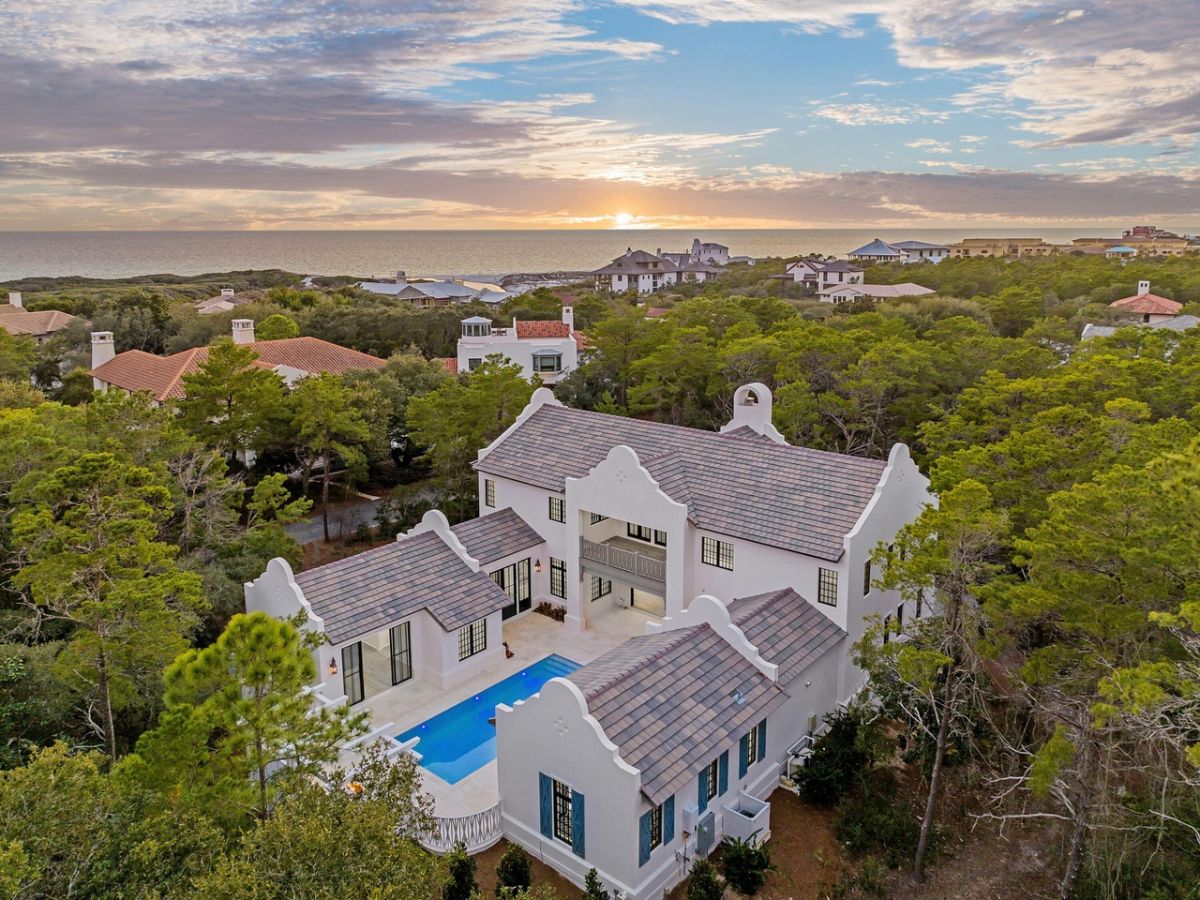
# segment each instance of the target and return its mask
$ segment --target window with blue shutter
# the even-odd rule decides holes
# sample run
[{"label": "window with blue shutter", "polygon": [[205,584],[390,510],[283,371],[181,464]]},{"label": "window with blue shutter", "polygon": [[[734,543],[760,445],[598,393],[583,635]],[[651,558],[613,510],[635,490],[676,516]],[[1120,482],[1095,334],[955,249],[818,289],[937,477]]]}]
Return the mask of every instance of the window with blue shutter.
[{"label": "window with blue shutter", "polygon": [[700,771],[698,782],[698,805],[700,812],[706,811],[708,802],[708,786],[707,781],[708,769],[706,768]]},{"label": "window with blue shutter", "polygon": [[756,761],[766,759],[767,722],[765,718],[758,726],[758,733]]},{"label": "window with blue shutter", "polygon": [[728,788],[729,753],[726,751],[721,754],[719,761],[719,782],[718,793],[723,796]]},{"label": "window with blue shutter", "polygon": [[639,867],[644,865],[649,860],[651,853],[651,832],[652,824],[651,820],[653,811],[642,814],[639,820]]},{"label": "window with blue shutter", "polygon": [[584,795],[573,790],[572,795],[572,853],[581,858],[585,858],[585,814]]},{"label": "window with blue shutter", "polygon": [[540,830],[542,835],[547,838],[552,838],[553,834],[552,807],[552,780],[543,773],[539,773]]},{"label": "window with blue shutter", "polygon": [[675,806],[674,795],[665,800],[662,809],[662,843],[665,845],[670,843],[674,839],[675,821]]},{"label": "window with blue shutter", "polygon": [[750,734],[746,734],[741,737],[739,744],[739,752],[738,756],[739,760],[738,773],[738,777],[741,778],[745,776],[749,767]]}]

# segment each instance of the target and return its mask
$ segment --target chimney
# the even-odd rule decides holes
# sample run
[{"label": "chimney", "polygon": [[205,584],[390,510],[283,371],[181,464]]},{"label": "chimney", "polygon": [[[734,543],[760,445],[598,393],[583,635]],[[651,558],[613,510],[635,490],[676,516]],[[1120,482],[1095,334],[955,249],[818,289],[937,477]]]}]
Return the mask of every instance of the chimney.
[{"label": "chimney", "polygon": [[[91,362],[92,370],[115,358],[115,346],[112,332],[91,332]],[[106,389],[106,384],[97,378],[93,378],[93,385],[95,390],[102,390]]]},{"label": "chimney", "polygon": [[1149,280],[1143,280],[1138,282],[1138,288],[1137,292],[1139,296],[1150,293],[1151,284]]},{"label": "chimney", "polygon": [[562,321],[567,324],[570,332],[574,332],[573,306],[567,305],[562,306]]},{"label": "chimney", "polygon": [[15,308],[24,309],[21,291],[10,291],[8,294],[8,304]]},{"label": "chimney", "polygon": [[398,270],[396,273],[395,282],[398,286],[403,287],[407,286],[406,270]]},{"label": "chimney", "polygon": [[254,324],[253,320],[247,319],[236,319],[232,321],[232,339],[235,344],[248,344],[255,342]]},{"label": "chimney", "polygon": [[219,296],[226,297],[233,297],[235,293],[234,289],[230,288],[222,288]]}]

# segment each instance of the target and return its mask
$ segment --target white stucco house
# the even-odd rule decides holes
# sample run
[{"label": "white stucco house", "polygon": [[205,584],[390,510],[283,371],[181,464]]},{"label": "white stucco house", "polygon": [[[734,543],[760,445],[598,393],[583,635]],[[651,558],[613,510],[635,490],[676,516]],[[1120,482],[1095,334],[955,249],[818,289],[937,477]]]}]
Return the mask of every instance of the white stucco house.
[{"label": "white stucco house", "polygon": [[910,282],[883,285],[858,282],[850,284],[831,285],[817,291],[817,296],[821,301],[831,303],[840,303],[860,298],[877,300],[927,296],[937,293],[932,289]]},{"label": "white stucco house", "polygon": [[862,269],[843,260],[819,260],[811,258],[804,258],[789,264],[786,269],[786,274],[795,283],[802,284],[806,290],[814,293],[824,289],[846,285],[859,284],[863,282],[864,274]]},{"label": "white stucco house", "polygon": [[[328,643],[317,651],[320,702],[364,704],[376,728],[416,756],[438,805],[438,850],[461,838],[477,850],[503,837],[525,847],[578,885],[593,866],[608,889],[631,900],[661,897],[725,836],[766,841],[771,834],[770,795],[820,732],[824,716],[854,696],[865,682],[849,653],[872,615],[898,620],[923,613],[879,586],[870,555],[931,502],[927,481],[901,443],[882,461],[790,446],[772,423],[771,390],[757,382],[737,389],[730,421],[715,433],[568,408],[540,387],[513,424],[478,455],[479,517],[451,527],[436,510],[393,544],[295,575],[281,559],[245,588],[247,608],[289,618],[302,610]],[[531,689],[488,704],[483,699],[558,653],[571,658]],[[439,771],[439,717],[455,720],[449,765],[470,771]],[[541,601],[561,609],[561,624],[533,611]],[[391,723],[422,703],[427,711],[398,729]],[[462,730],[479,732],[476,745],[457,747]]]},{"label": "white stucco house", "polygon": [[457,343],[456,372],[469,372],[480,366],[488,355],[501,354],[508,360],[521,366],[526,379],[538,375],[544,383],[553,384],[578,366],[585,341],[583,335],[574,328],[573,307],[563,305],[561,321],[514,320],[511,327],[497,328],[485,317],[475,316],[464,319],[461,324],[461,335]]},{"label": "white stucco house", "polygon": [[[606,265],[592,272],[596,288],[616,292],[635,291],[640,294],[652,293],[668,286],[688,282],[702,283],[721,274],[723,265],[705,260],[693,260],[690,253],[655,253],[629,248],[626,253]],[[723,245],[701,244],[701,248],[719,248]],[[724,260],[728,263],[728,248],[724,248]]]}]

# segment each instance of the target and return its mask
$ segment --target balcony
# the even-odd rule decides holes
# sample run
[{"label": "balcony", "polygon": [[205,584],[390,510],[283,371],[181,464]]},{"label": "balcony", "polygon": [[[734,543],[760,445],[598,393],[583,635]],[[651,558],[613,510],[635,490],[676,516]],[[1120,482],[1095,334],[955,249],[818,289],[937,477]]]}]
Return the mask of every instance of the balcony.
[{"label": "balcony", "polygon": [[725,805],[723,819],[723,830],[726,838],[763,843],[770,838],[770,802],[757,799],[747,794],[739,793],[734,799]]},{"label": "balcony", "polygon": [[659,585],[666,582],[666,552],[625,538],[615,537],[603,542],[593,542],[581,537],[580,555],[584,565],[593,569],[601,567],[614,573],[628,575]]}]

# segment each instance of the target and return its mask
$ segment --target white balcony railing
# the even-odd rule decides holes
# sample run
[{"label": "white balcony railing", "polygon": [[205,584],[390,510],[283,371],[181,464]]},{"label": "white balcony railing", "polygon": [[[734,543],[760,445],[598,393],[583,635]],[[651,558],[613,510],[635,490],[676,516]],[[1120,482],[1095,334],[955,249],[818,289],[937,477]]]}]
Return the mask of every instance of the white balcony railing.
[{"label": "white balcony railing", "polygon": [[665,560],[606,543],[600,543],[581,538],[581,558],[616,570],[629,573],[655,582],[665,582],[666,578]]},{"label": "white balcony railing", "polygon": [[469,853],[477,853],[495,844],[502,835],[502,821],[499,801],[493,807],[480,812],[458,817],[435,817],[436,833],[422,837],[420,842],[426,849],[439,854],[448,852],[459,842],[463,843]]}]

